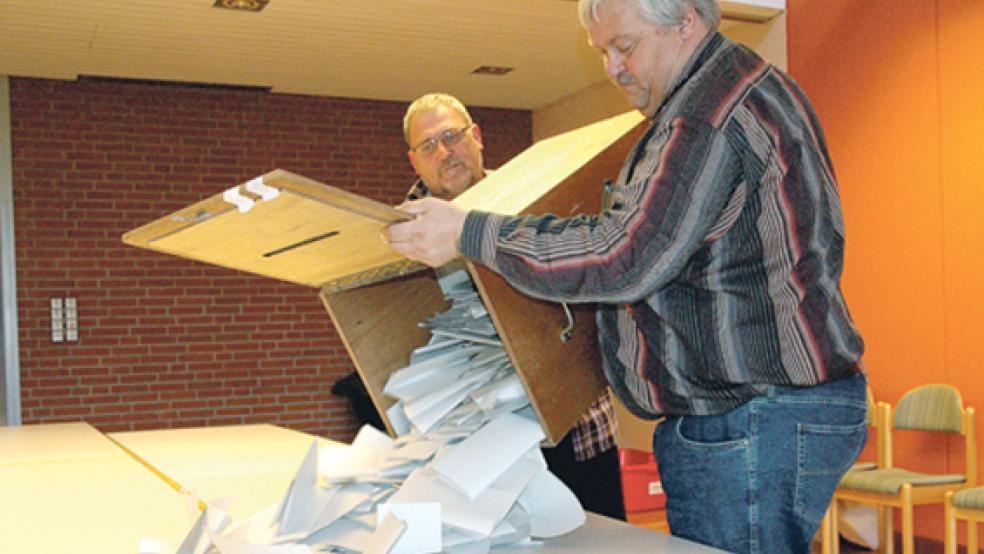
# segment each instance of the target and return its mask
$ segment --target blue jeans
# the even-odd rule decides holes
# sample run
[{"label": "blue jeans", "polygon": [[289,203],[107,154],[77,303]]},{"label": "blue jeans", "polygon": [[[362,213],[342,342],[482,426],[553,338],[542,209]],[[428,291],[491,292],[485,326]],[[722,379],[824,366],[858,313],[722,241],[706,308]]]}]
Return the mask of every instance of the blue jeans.
[{"label": "blue jeans", "polygon": [[732,552],[765,553],[810,553],[810,544],[839,480],[857,458],[866,440],[866,379],[863,373],[813,387],[770,387],[768,392],[725,414],[710,416],[671,416],[657,426],[654,438],[654,450],[667,500],[667,517],[672,534]]}]

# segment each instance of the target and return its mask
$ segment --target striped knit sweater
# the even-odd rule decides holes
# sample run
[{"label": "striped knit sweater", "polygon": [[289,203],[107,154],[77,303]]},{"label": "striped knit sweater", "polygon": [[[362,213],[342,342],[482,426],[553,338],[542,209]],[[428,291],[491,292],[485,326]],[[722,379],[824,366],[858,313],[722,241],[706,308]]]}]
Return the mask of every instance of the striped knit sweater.
[{"label": "striped knit sweater", "polygon": [[820,125],[804,94],[789,77],[750,50],[714,32],[706,37],[669,90],[649,129],[626,161],[615,185],[612,207],[598,215],[574,217],[510,217],[475,211],[468,213],[459,245],[462,254],[495,270],[522,292],[545,300],[598,303],[599,337],[607,379],[628,408],[641,417],[718,414],[739,406],[774,385],[810,386],[858,372],[863,343],[853,324],[839,286],[843,263],[844,229],[836,182]]}]

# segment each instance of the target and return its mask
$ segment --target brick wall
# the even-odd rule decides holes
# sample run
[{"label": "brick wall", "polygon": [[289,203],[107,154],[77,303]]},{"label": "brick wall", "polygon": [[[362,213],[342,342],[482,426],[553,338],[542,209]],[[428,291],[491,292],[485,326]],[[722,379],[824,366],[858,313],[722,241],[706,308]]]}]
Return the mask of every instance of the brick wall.
[{"label": "brick wall", "polygon": [[[24,423],[84,420],[105,431],[269,422],[342,440],[350,439],[358,426],[347,402],[330,394],[331,383],[354,368],[314,290],[125,246],[119,239],[124,232],[274,168],[282,168],[388,203],[398,203],[414,176],[406,158],[401,125],[406,103],[275,94],[247,90],[107,81],[61,81],[14,78],[10,79],[22,414]],[[530,112],[475,108],[473,115],[483,129],[488,167],[496,167],[530,144]],[[50,339],[49,298],[74,297],[79,302],[79,341],[53,344]]]}]

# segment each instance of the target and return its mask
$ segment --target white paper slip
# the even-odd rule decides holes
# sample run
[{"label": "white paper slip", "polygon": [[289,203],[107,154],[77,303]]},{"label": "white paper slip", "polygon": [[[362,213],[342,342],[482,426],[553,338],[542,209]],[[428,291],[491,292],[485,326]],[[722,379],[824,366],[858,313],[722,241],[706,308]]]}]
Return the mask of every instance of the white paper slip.
[{"label": "white paper slip", "polygon": [[391,554],[424,554],[441,552],[442,548],[441,519],[441,504],[436,502],[412,503],[399,503],[390,502],[378,505],[377,516],[381,522],[388,514],[392,514],[406,524],[407,528],[390,551]]},{"label": "white paper slip", "polygon": [[318,486],[318,479],[319,449],[318,442],[314,441],[297,472],[283,501],[278,535],[287,535],[295,533],[308,533],[333,496],[333,492]]},{"label": "white paper slip", "polygon": [[500,367],[506,365],[511,365],[506,352],[501,346],[485,346],[471,361],[471,366],[476,369],[487,367]]},{"label": "white paper slip", "polygon": [[234,527],[224,534],[240,542],[248,543],[267,544],[275,541],[279,524],[280,510],[278,505],[274,504],[253,514],[249,518],[236,523]]},{"label": "white paper slip", "polygon": [[349,514],[354,510],[372,498],[371,494],[375,491],[375,487],[368,485],[357,485],[355,486],[335,486],[326,490],[326,494],[329,498],[325,505],[319,513],[313,514],[317,517],[306,530],[308,535],[330,525],[339,519]]},{"label": "white paper slip", "polygon": [[438,337],[432,335],[430,340],[427,345],[415,349],[411,352],[410,357],[409,365],[414,365],[421,364],[439,355],[452,348],[462,347],[466,344],[456,339],[448,337]]},{"label": "white paper slip", "polygon": [[473,422],[479,424],[473,426],[476,430],[480,425],[479,417],[481,413],[478,405],[473,402],[466,401],[447,414],[442,421],[439,427],[432,431],[433,433],[446,426],[453,427],[458,427],[464,425],[469,425]]},{"label": "white paper slip", "polygon": [[471,316],[477,319],[489,315],[483,303],[477,302],[469,306],[469,312]]},{"label": "white paper slip", "polygon": [[518,499],[521,494],[531,482],[538,473],[547,469],[546,462],[539,447],[533,446],[489,487],[507,492]]},{"label": "white paper slip", "polygon": [[441,506],[441,518],[444,525],[471,532],[481,536],[488,536],[506,515],[517,500],[517,496],[495,489],[486,490],[474,501],[469,499],[462,493],[439,478],[434,472],[425,468],[413,472],[407,480],[389,500],[394,503],[439,502]]},{"label": "white paper slip", "polygon": [[538,445],[545,436],[539,424],[512,414],[504,414],[486,425],[438,458],[431,462],[430,467],[473,500],[532,447]]},{"label": "white paper slip", "polygon": [[463,268],[455,269],[453,264],[462,265],[459,261],[455,260],[438,269],[439,277],[438,282],[441,289],[445,294],[450,294],[455,291],[466,290],[473,290],[473,287],[470,275],[467,270]]},{"label": "white paper slip", "polygon": [[486,551],[491,547],[491,541],[486,537],[473,533],[467,532],[450,527],[445,527],[442,531],[442,536],[443,546],[446,552],[451,551],[456,551],[455,548],[461,546],[477,544],[481,544],[485,546]]},{"label": "white paper slip", "polygon": [[446,366],[422,368],[409,366],[394,373],[384,388],[384,395],[409,403],[453,383],[470,368],[467,358]]},{"label": "white paper slip", "polygon": [[[367,525],[354,518],[347,517],[336,521],[327,527],[310,535],[304,542],[310,545],[330,545],[360,552],[364,550],[375,529],[374,525]],[[371,514],[372,520],[376,519],[375,514]]]},{"label": "white paper slip", "polygon": [[407,525],[392,514],[387,514],[382,520],[374,532],[370,537],[365,548],[365,554],[389,554],[401,535],[405,532]]},{"label": "white paper slip", "polygon": [[481,346],[471,346],[457,349],[451,352],[434,357],[422,363],[408,366],[398,370],[392,373],[383,390],[386,395],[403,400],[409,401],[437,390],[454,382],[464,373],[470,369],[469,360],[481,351]]},{"label": "white paper slip", "polygon": [[455,338],[465,341],[488,345],[498,346],[502,346],[501,340],[493,336],[489,336],[484,334],[462,330],[431,329],[433,334],[439,336],[443,336]]},{"label": "white paper slip", "polygon": [[519,502],[531,515],[531,526],[530,533],[533,537],[544,538],[555,537],[574,530],[584,524],[586,516],[576,497],[557,477],[545,469],[537,474],[520,496]]},{"label": "white paper slip", "polygon": [[506,403],[501,404],[490,409],[484,409],[484,406],[481,410],[483,421],[486,421],[494,419],[505,413],[510,413],[519,414],[530,407],[530,403],[528,398],[525,397]]},{"label": "white paper slip", "polygon": [[386,411],[387,416],[394,433],[400,438],[412,432],[412,426],[410,421],[406,417],[403,408],[403,401],[401,400],[390,406]]},{"label": "white paper slip", "polygon": [[379,470],[380,477],[392,479],[396,482],[406,478],[412,471],[424,465],[424,461],[402,461],[390,459]]},{"label": "white paper slip", "polygon": [[474,391],[470,394],[471,398],[485,411],[491,410],[500,404],[527,397],[524,387],[518,375],[514,373],[508,376],[490,383]]},{"label": "white paper slip", "polygon": [[431,458],[438,449],[445,444],[445,441],[420,439],[403,445],[392,450],[389,455],[389,460],[404,460],[425,461]]},{"label": "white paper slip", "polygon": [[406,401],[404,405],[404,412],[414,425],[424,433],[433,425],[421,425],[420,421],[423,414],[428,414],[434,423],[453,409],[468,397],[469,393],[485,384],[494,375],[494,370],[486,369],[461,375],[457,380],[411,401]]},{"label": "white paper slip", "polygon": [[318,472],[328,480],[345,480],[363,477],[374,477],[378,475],[379,468],[388,454],[389,448],[373,446],[360,447],[354,446],[330,445],[322,449],[318,465]]},{"label": "white paper slip", "polygon": [[[208,524],[215,524],[217,519],[211,512],[216,510],[206,505],[206,509],[198,513],[198,499],[197,495],[185,489],[182,489],[182,500],[193,525],[176,550],[171,550],[167,554],[203,554],[211,545],[207,532]],[[153,543],[149,542],[146,547],[150,549]],[[197,513],[197,517],[193,516]]]},{"label": "white paper slip", "polygon": [[491,537],[493,545],[526,542],[530,541],[531,516],[520,503],[516,503],[501,523],[496,528],[493,532]]},{"label": "white paper slip", "polygon": [[353,447],[358,448],[369,447],[390,448],[393,444],[393,439],[383,432],[370,425],[363,425],[358,432],[351,445]]},{"label": "white paper slip", "polygon": [[442,422],[442,418],[451,411],[465,398],[467,398],[467,391],[461,391],[460,396],[453,396],[445,398],[427,409],[411,418],[408,416],[412,424],[412,428],[421,433],[430,433],[438,424]]},{"label": "white paper slip", "polygon": [[446,443],[453,442],[468,437],[483,424],[470,421],[462,424],[447,425],[442,424],[428,434],[428,438],[434,440],[440,440]]}]

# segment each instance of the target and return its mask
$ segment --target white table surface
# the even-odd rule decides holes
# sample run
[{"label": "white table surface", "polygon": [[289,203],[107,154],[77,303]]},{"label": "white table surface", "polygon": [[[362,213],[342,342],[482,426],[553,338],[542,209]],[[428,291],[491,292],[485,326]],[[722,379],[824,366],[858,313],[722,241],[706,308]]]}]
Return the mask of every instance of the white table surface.
[{"label": "white table surface", "polygon": [[56,423],[52,424],[20,426],[0,426],[0,466],[29,463],[127,457],[120,449],[95,428],[85,423]]},{"label": "white table surface", "polygon": [[724,552],[652,530],[632,525],[593,513],[588,513],[586,524],[573,532],[544,541],[536,547],[526,546],[506,546],[494,547],[491,551],[497,554],[642,554],[648,553],[671,554],[707,554]]},{"label": "white table surface", "polygon": [[135,554],[142,539],[150,537],[179,540],[186,534],[190,526],[189,517],[179,494],[92,427],[82,423],[0,427],[0,553],[21,554]]},{"label": "white table surface", "polygon": [[110,437],[168,477],[196,494],[206,502],[228,498],[236,499],[228,510],[235,519],[245,518],[279,501],[286,492],[306,453],[316,440],[320,448],[333,442],[315,436],[268,424],[109,433]]},{"label": "white table surface", "polygon": [[[135,554],[141,538],[162,538],[177,544],[191,526],[181,498],[155,471],[199,494],[204,501],[236,496],[231,515],[243,518],[280,500],[308,449],[316,439],[321,447],[333,442],[271,425],[255,425],[111,433],[107,437],[83,423],[0,428],[0,553],[65,554]],[[586,525],[568,534],[530,546],[494,547],[496,554],[629,553],[705,554],[718,551],[661,533],[589,513]],[[137,462],[123,448],[144,460]]]},{"label": "white table surface", "polygon": [[[280,500],[315,437],[271,425],[245,425],[239,426],[115,433],[110,436],[186,487],[197,489],[203,499],[239,497],[231,512],[236,517],[245,517]],[[589,514],[586,525],[564,536],[545,541],[531,550],[531,546],[495,547],[492,552],[507,554],[601,553],[608,554],[655,552],[671,554],[698,554],[718,551],[661,533],[594,514]],[[325,439],[318,439],[320,445],[333,444]]]}]

